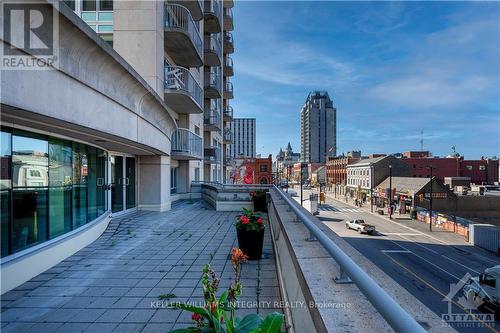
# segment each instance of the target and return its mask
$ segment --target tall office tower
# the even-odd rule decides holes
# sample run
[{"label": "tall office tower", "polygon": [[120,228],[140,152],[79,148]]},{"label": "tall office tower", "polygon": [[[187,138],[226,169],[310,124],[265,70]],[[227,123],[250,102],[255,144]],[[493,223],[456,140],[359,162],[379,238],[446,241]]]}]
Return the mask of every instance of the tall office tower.
[{"label": "tall office tower", "polygon": [[232,135],[232,143],[229,148],[229,155],[231,158],[246,157],[256,157],[256,118],[235,118],[231,124],[230,128]]},{"label": "tall office tower", "polygon": [[312,91],[309,95],[304,105],[301,110],[301,161],[309,163],[326,163],[327,157],[336,156],[337,143],[336,142],[336,110],[331,99],[326,91]]}]

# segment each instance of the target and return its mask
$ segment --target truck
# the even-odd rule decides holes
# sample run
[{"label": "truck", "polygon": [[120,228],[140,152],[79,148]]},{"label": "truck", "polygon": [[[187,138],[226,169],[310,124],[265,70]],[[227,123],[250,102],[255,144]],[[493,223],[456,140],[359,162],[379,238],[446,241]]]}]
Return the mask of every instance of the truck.
[{"label": "truck", "polygon": [[463,294],[468,303],[476,307],[480,312],[493,313],[496,321],[500,320],[500,265],[495,266],[487,269],[477,277],[471,277],[466,283],[462,289]]},{"label": "truck", "polygon": [[372,225],[365,223],[364,220],[360,219],[353,219],[355,220],[350,220],[346,221],[346,228],[348,229],[352,229],[357,231],[361,234],[362,233],[366,233],[370,235],[372,235],[375,231],[375,227]]}]

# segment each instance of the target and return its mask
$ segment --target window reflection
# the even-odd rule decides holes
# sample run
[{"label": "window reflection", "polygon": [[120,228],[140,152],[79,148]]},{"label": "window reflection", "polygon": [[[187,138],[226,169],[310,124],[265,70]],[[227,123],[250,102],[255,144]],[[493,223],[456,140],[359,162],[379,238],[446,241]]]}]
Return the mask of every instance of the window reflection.
[{"label": "window reflection", "polygon": [[48,185],[48,150],[47,141],[34,135],[25,134],[23,135],[14,135],[12,139],[12,146],[13,183],[13,187],[43,187]]}]

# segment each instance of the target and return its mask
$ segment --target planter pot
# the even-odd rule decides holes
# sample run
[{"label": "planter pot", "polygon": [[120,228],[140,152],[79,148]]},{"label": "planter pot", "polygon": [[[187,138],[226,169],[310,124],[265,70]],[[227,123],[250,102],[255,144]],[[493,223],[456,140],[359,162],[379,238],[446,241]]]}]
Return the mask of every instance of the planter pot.
[{"label": "planter pot", "polygon": [[267,212],[267,207],[266,196],[262,196],[260,197],[256,197],[252,198],[253,203],[254,207],[254,211]]},{"label": "planter pot", "polygon": [[264,230],[258,231],[249,231],[237,229],[237,236],[239,248],[249,257],[248,260],[257,260],[261,259],[263,247],[264,235]]}]

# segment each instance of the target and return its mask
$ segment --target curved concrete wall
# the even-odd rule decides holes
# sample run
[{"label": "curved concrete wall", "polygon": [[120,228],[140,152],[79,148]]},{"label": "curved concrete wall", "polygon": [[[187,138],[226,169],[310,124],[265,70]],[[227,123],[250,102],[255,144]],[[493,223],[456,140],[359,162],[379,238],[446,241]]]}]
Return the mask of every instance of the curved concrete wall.
[{"label": "curved concrete wall", "polygon": [[[4,106],[2,116],[12,114],[14,117],[19,109],[33,113],[32,118],[47,116],[45,120],[49,125],[61,121],[81,127],[81,130],[91,129],[101,133],[104,138],[112,136],[114,142],[121,142],[127,145],[138,145],[154,154],[170,155],[170,137],[176,126],[172,113],[165,105],[162,100],[130,66],[86,24],[65,6],[61,5],[59,16],[59,68],[52,70],[4,70],[1,77],[2,89],[1,101]],[[22,118],[28,119],[32,116],[27,112]],[[2,40],[2,48],[6,42]]]}]

